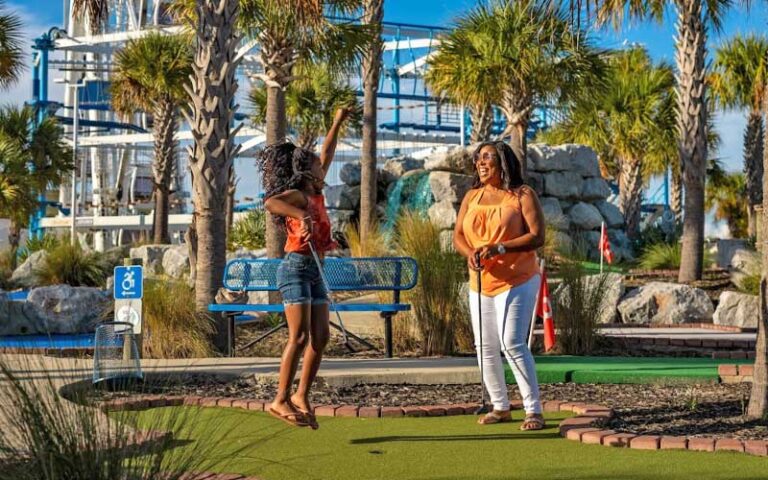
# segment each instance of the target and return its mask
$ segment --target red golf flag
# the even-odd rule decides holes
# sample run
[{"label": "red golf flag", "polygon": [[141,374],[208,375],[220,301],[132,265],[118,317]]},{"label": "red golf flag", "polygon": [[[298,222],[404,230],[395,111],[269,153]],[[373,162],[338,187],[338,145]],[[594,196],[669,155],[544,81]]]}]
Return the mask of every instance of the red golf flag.
[{"label": "red golf flag", "polygon": [[613,261],[613,255],[611,249],[607,231],[603,223],[601,230],[601,236],[598,247],[601,254],[610,265]]},{"label": "red golf flag", "polygon": [[542,269],[541,276],[541,283],[538,298],[538,303],[536,307],[536,316],[543,318],[544,342],[545,351],[548,351],[554,347],[555,343],[555,328],[553,319],[548,286],[547,281],[546,272]]}]

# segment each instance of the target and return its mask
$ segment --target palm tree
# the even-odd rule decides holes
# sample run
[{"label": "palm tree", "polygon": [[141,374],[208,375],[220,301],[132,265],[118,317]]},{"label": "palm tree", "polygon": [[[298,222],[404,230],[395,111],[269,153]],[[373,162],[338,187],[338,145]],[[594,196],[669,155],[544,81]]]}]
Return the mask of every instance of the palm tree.
[{"label": "palm tree", "polygon": [[[298,79],[290,84],[285,93],[286,113],[288,127],[295,133],[297,145],[314,150],[319,136],[330,129],[335,113],[339,108],[346,107],[351,109],[352,115],[343,128],[359,130],[361,117],[360,110],[357,106],[356,91],[345,83],[323,63],[317,64],[313,63],[299,66]],[[253,122],[260,125],[265,123],[267,115],[268,88],[261,82],[250,91],[249,99],[254,108]]]},{"label": "palm tree", "polygon": [[171,193],[171,179],[176,167],[176,134],[178,130],[178,108],[186,96],[184,88],[191,73],[192,54],[188,38],[184,36],[170,36],[154,33],[143,38],[131,41],[122,49],[116,53],[115,68],[111,89],[112,105],[117,113],[130,114],[140,110],[151,112],[153,118],[154,160],[152,166],[153,173],[154,213],[153,230],[154,244],[170,243],[168,228],[169,200]]},{"label": "palm tree", "polygon": [[88,25],[92,34],[97,34],[107,22],[109,17],[109,8],[110,0],[73,0],[73,15],[79,16],[83,16],[88,19]]},{"label": "palm tree", "polygon": [[748,109],[748,118],[744,141],[744,169],[746,186],[748,221],[748,235],[753,238],[756,234],[755,227],[756,222],[754,207],[762,202],[762,185],[763,127],[762,109],[765,93],[765,86],[768,79],[768,39],[752,35],[745,37],[737,35],[720,46],[715,52],[714,71],[710,76],[710,84],[714,97],[722,107],[729,109]]},{"label": "palm tree", "polygon": [[704,202],[704,190],[706,163],[708,158],[707,131],[708,118],[706,78],[706,45],[708,28],[720,31],[724,13],[733,4],[733,0],[706,1],[702,0],[602,0],[598,2],[598,23],[613,21],[614,26],[619,26],[626,15],[639,18],[652,18],[660,22],[668,5],[674,6],[677,12],[676,58],[677,70],[678,145],[682,180],[685,192],[681,262],[678,279],[681,283],[702,279],[705,213]]},{"label": "palm tree", "polygon": [[0,0],[0,89],[7,88],[18,80],[24,68],[22,46],[22,25],[21,20],[17,15],[6,11],[6,4],[5,0]]},{"label": "palm tree", "polygon": [[643,47],[635,47],[614,54],[609,59],[604,88],[588,91],[578,97],[566,111],[565,119],[544,135],[545,140],[556,142],[574,142],[589,145],[598,152],[604,169],[618,179],[620,194],[619,204],[627,223],[627,233],[630,238],[637,238],[644,181],[654,174],[662,173],[677,154],[674,144],[676,116],[674,106],[674,76],[671,66],[664,63],[654,65]]},{"label": "palm tree", "polygon": [[486,141],[490,135],[493,121],[491,106],[492,94],[496,87],[494,78],[484,72],[482,59],[474,54],[474,36],[469,29],[455,28],[443,37],[435,54],[428,61],[428,68],[425,80],[436,94],[447,97],[453,104],[465,105],[469,109],[472,123],[470,143]]},{"label": "palm tree", "polygon": [[10,201],[0,204],[0,217],[10,218],[9,243],[14,249],[18,246],[21,229],[27,227],[30,216],[39,208],[39,196],[49,188],[58,186],[67,173],[73,169],[71,150],[63,141],[63,131],[55,118],[47,117],[36,123],[35,112],[30,108],[3,107],[0,111],[0,173],[8,187],[9,192],[16,191]]},{"label": "palm tree", "polygon": [[722,221],[726,221],[731,235],[736,238],[743,238],[747,229],[747,219],[744,198],[746,191],[746,182],[744,173],[729,173],[724,170],[721,163],[716,160],[710,160],[707,175],[705,207],[708,211],[714,209],[715,219]]},{"label": "palm tree", "polygon": [[384,9],[384,0],[365,0],[363,10],[362,22],[372,28],[372,37],[368,48],[363,57],[363,111],[361,165],[361,195],[359,225],[361,242],[365,242],[374,227],[374,223],[376,216],[377,190],[377,172],[376,168],[377,160],[377,98],[383,48],[383,43],[381,38]]},{"label": "palm tree", "polygon": [[[566,11],[547,0],[494,0],[481,4],[456,22],[455,29],[467,32],[454,34],[467,41],[464,60],[477,68],[476,75],[482,75],[495,83],[490,91],[493,103],[497,104],[506,117],[507,125],[501,137],[510,137],[512,146],[524,159],[526,150],[528,127],[537,102],[548,101],[563,102],[578,90],[598,83],[604,68],[600,50],[593,47],[587,33],[570,23]],[[523,174],[527,166],[522,162]]]},{"label": "palm tree", "polygon": [[[198,0],[196,31],[196,51],[192,67],[191,86],[186,87],[190,98],[188,110],[182,110],[191,127],[194,143],[188,150],[192,181],[195,224],[197,248],[195,253],[196,259],[195,295],[196,310],[201,314],[207,314],[207,306],[213,302],[217,291],[221,284],[226,260],[226,237],[222,234],[226,228],[226,216],[225,212],[231,167],[241,146],[235,144],[235,136],[240,127],[233,127],[233,119],[238,107],[235,103],[235,96],[238,86],[236,72],[240,59],[237,54],[241,39],[236,30],[240,4],[235,0]],[[226,347],[226,322],[221,317],[217,323],[216,347],[222,350]]]}]

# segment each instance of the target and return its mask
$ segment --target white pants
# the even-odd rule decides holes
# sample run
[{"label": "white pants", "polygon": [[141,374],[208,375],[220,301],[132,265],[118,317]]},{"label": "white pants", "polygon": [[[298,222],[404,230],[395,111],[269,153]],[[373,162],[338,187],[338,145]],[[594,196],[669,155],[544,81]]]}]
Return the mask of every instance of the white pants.
[{"label": "white pants", "polygon": [[[507,390],[501,353],[505,356],[512,370],[522,396],[523,404],[526,413],[541,413],[541,403],[533,356],[527,343],[530,324],[540,283],[540,276],[536,275],[526,282],[496,296],[479,295],[470,290],[470,307],[476,348],[479,362],[483,361],[483,378],[493,406],[495,410],[508,410],[510,406]],[[480,341],[478,299],[482,310],[482,347]]]}]

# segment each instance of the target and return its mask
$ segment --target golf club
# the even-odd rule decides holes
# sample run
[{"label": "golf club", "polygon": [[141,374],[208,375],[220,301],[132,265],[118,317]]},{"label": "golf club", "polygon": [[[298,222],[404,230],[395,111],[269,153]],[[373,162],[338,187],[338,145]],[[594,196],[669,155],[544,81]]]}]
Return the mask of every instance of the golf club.
[{"label": "golf club", "polygon": [[[479,358],[481,378],[481,405],[474,413],[478,415],[488,413],[488,407],[485,398],[484,370],[483,349],[483,326],[482,311],[481,296],[482,288],[481,271],[476,271],[477,279],[478,311],[479,336],[480,350]],[[475,257],[476,264],[479,266],[481,261],[480,254],[476,252]]]},{"label": "golf club", "polygon": [[314,242],[310,241],[309,244],[312,255],[318,268],[320,277],[328,296],[331,307],[335,311],[343,338],[345,347],[354,352],[354,350],[350,343],[347,333],[338,310],[335,306],[329,285],[325,277],[322,264],[314,246]]}]

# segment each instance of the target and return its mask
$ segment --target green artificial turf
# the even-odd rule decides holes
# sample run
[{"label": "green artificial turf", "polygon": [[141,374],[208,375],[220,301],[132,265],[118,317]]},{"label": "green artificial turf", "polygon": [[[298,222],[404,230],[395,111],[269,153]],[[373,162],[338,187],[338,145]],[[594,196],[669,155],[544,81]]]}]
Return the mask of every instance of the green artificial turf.
[{"label": "green artificial turf", "polygon": [[[540,383],[559,383],[563,382],[586,383],[661,383],[718,381],[718,364],[752,364],[754,360],[720,360],[701,358],[620,357],[536,356],[537,374]],[[506,378],[508,383],[515,383],[511,370],[507,364],[506,369]]]},{"label": "green artificial turf", "polygon": [[[539,432],[521,432],[519,428],[520,412],[515,412],[516,423],[487,426],[476,425],[474,416],[423,418],[368,419],[356,418],[320,418],[321,429],[317,431],[287,426],[264,413],[233,409],[208,408],[196,410],[186,423],[192,430],[178,434],[179,445],[176,449],[195,449],[195,439],[210,450],[206,457],[215,460],[215,465],[207,465],[209,471],[252,475],[264,480],[302,480],[306,479],[353,480],[379,479],[384,480],[441,479],[460,480],[520,479],[533,480],[663,480],[766,479],[768,459],[733,453],[708,453],[677,451],[641,451],[581,444],[560,438],[555,427],[567,414],[547,414],[549,428]],[[141,424],[152,424],[152,417],[165,408],[136,413]],[[214,424],[221,435],[211,434],[207,428]]]}]

